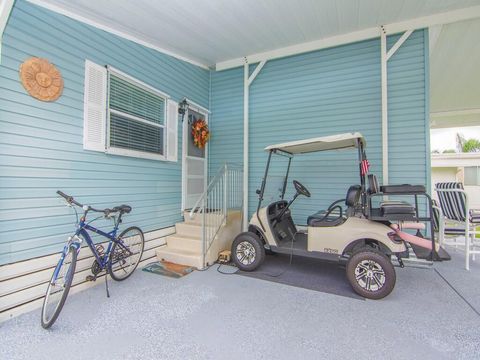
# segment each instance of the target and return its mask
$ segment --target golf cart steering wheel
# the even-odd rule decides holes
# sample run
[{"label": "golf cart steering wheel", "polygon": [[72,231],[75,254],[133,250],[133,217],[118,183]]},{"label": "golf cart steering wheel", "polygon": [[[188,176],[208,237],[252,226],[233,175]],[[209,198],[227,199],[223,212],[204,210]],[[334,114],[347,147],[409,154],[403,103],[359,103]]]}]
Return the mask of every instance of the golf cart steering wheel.
[{"label": "golf cart steering wheel", "polygon": [[297,180],[293,180],[293,183],[295,188],[297,192],[298,193],[307,197],[309,197],[311,196],[310,192],[306,189],[304,185],[303,185],[299,182]]}]

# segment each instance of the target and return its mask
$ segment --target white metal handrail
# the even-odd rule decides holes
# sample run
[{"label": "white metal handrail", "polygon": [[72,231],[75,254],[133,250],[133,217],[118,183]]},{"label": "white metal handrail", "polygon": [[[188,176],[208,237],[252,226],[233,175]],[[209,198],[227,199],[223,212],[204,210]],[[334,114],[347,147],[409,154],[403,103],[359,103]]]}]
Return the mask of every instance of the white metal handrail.
[{"label": "white metal handrail", "polygon": [[203,266],[205,266],[205,261],[206,255],[212,244],[219,230],[227,222],[228,212],[231,209],[241,209],[243,201],[243,171],[241,166],[234,164],[225,163],[217,172],[208,185],[207,188],[197,201],[188,215],[191,219],[196,215],[202,214],[202,219],[201,223],[202,227],[202,256]]}]

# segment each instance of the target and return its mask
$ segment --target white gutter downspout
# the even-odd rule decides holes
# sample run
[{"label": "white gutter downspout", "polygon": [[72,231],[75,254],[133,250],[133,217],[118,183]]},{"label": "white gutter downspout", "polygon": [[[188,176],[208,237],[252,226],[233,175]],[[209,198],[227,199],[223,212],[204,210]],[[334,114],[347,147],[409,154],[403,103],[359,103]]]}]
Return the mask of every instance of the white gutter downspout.
[{"label": "white gutter downspout", "polygon": [[1,62],[1,47],[3,40],[3,34],[7,24],[11,11],[12,11],[15,0],[0,0],[0,64]]},{"label": "white gutter downspout", "polygon": [[249,77],[249,66],[247,58],[244,58],[244,128],[243,157],[243,227],[242,225],[243,231],[247,231],[249,222],[248,215],[248,205],[249,185],[248,181],[249,177],[249,106],[249,88],[265,64],[267,60],[262,60],[257,66],[251,75]]},{"label": "white gutter downspout", "polygon": [[387,32],[384,25],[380,27],[381,53],[381,93],[382,115],[382,181],[383,185],[389,185],[389,163],[388,158],[389,156],[388,149],[388,86],[387,67],[388,61],[413,32],[413,30],[409,30],[404,33],[391,48],[391,49],[387,51]]}]

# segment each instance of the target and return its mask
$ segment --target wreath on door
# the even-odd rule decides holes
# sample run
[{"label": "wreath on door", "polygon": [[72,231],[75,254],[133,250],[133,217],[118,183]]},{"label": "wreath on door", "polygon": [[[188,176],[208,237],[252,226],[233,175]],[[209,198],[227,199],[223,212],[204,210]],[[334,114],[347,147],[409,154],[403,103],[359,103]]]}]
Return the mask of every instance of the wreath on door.
[{"label": "wreath on door", "polygon": [[196,146],[200,149],[203,149],[208,141],[210,137],[210,134],[208,126],[205,120],[203,119],[198,119],[193,122],[192,127],[192,131],[193,141],[195,145]]}]

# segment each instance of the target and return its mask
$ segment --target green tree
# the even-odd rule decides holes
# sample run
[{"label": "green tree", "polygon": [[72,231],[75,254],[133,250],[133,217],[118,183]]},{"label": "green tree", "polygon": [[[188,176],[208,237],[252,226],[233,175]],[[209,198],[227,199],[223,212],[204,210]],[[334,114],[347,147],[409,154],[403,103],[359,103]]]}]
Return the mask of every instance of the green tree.
[{"label": "green tree", "polygon": [[456,153],[455,149],[447,149],[443,151],[443,154]]},{"label": "green tree", "polygon": [[456,138],[456,142],[457,152],[462,153],[479,152],[480,150],[480,140],[472,138],[467,140],[461,133],[457,133]]},{"label": "green tree", "polygon": [[466,153],[475,152],[479,152],[480,150],[480,141],[477,139],[467,139],[462,145],[462,152]]}]

